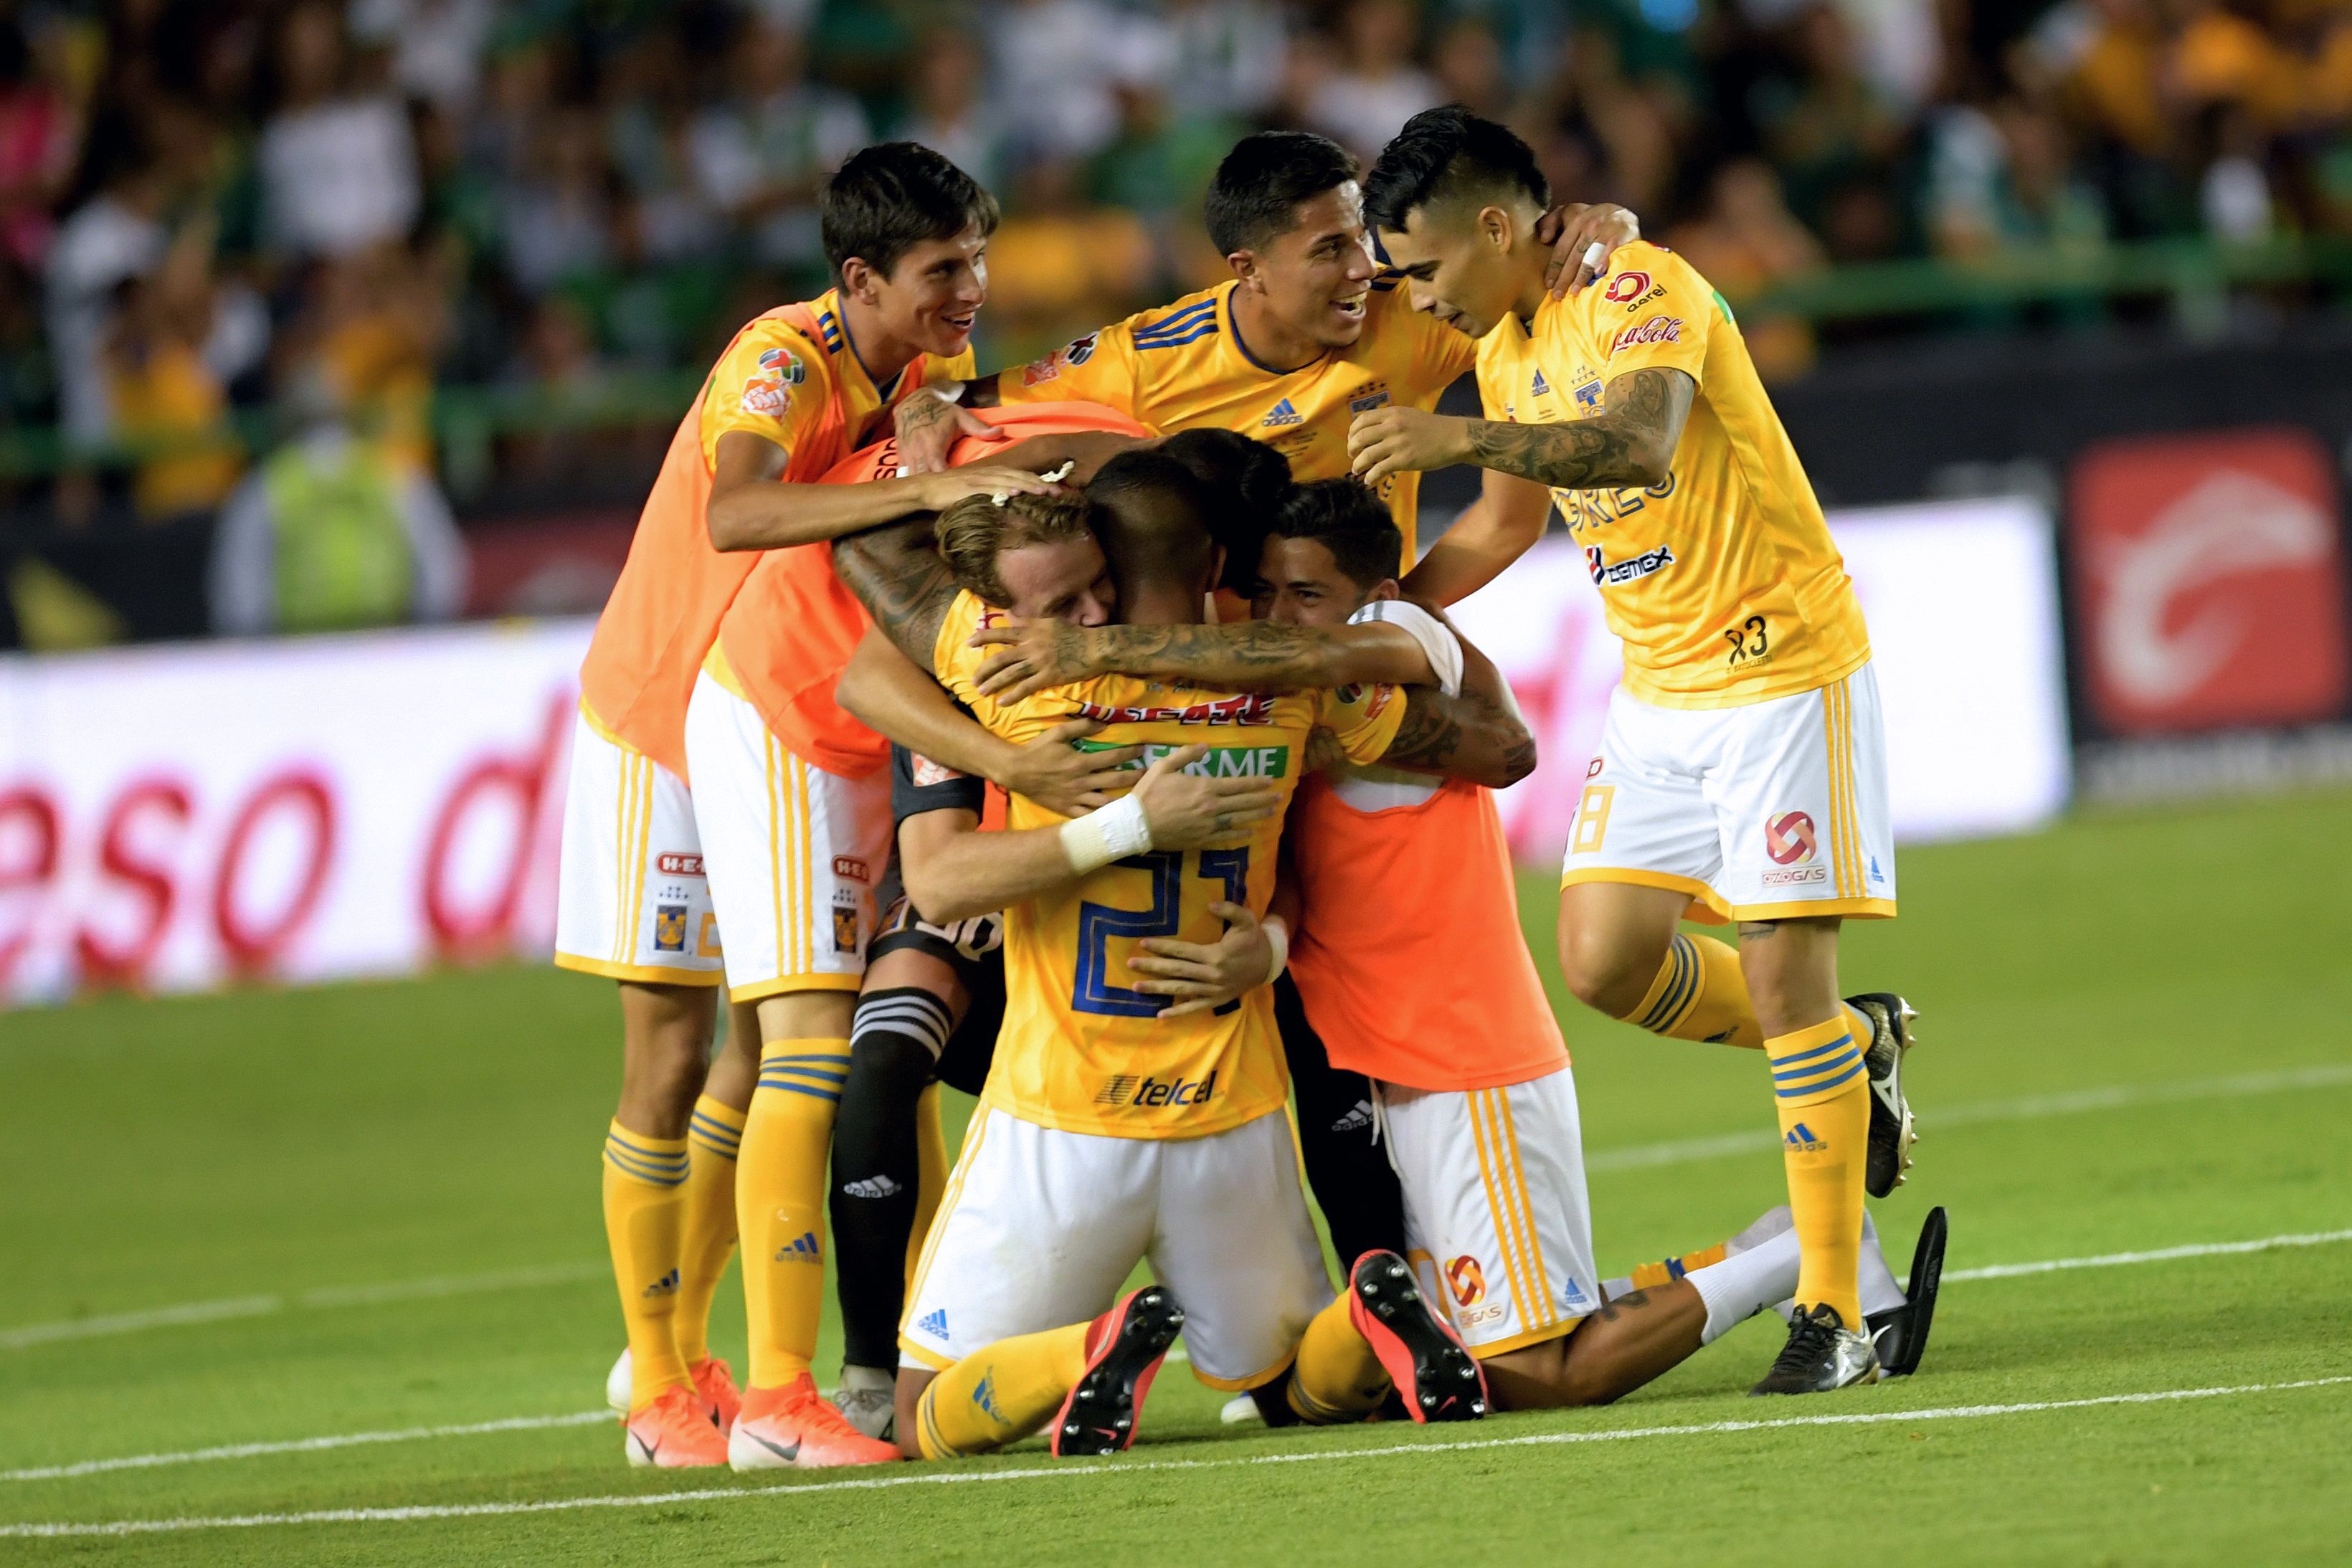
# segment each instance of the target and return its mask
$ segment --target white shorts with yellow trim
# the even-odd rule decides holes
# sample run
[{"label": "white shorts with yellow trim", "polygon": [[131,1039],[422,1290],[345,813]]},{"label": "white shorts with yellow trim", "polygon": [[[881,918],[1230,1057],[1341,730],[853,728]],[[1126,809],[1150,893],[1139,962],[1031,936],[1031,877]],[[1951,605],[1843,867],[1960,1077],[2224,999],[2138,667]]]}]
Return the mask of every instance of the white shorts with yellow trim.
[{"label": "white shorts with yellow trim", "polygon": [[1385,1138],[1403,1191],[1409,1257],[1430,1300],[1437,1301],[1475,1356],[1488,1357],[1566,1334],[1601,1304],[1595,1269],[1576,1092],[1570,1071],[1563,1069],[1518,1084],[1470,1092],[1436,1092],[1378,1083]]},{"label": "white shorts with yellow trim", "polygon": [[802,759],[770,731],[753,706],[705,673],[698,674],[687,713],[685,738],[714,904],[727,936],[726,973],[731,1001],[747,1001],[798,990],[858,988],[878,917],[875,892],[889,852],[891,823],[887,769],[861,779],[834,774]]},{"label": "white shorts with yellow trim", "polygon": [[1815,690],[1727,709],[1665,709],[1637,700],[1621,687],[1612,696],[1599,755],[1591,765],[1570,835],[1561,883],[1626,882],[1685,892],[1694,900],[1690,917],[1717,923],[1822,915],[1891,917],[1896,913],[1895,862],[1888,796],[1884,722],[1874,669],[1867,663],[1844,679]]},{"label": "white shorts with yellow trim", "polygon": [[1300,1185],[1298,1158],[1287,1113],[1278,1109],[1220,1134],[1186,1140],[1134,1139],[1046,1128],[983,1103],[974,1114],[919,1262],[900,1333],[902,1365],[939,1370],[997,1340],[1086,1321],[1106,1311],[1143,1259],[1185,1310],[1184,1337],[1195,1377],[1230,1392],[1264,1385],[1288,1365],[1309,1321],[1334,1295]]},{"label": "white shorts with yellow trim", "polygon": [[583,709],[574,726],[560,852],[555,961],[559,966],[625,980],[708,986],[721,984],[722,954],[693,802],[685,781],[593,724]]}]

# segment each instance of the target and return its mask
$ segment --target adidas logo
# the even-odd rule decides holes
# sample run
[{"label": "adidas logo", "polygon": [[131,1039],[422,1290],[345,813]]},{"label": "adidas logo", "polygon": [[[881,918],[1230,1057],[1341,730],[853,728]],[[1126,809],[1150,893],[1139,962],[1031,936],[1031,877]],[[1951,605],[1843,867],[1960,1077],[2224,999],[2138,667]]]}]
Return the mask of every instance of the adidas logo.
[{"label": "adidas logo", "polygon": [[1542,372],[1539,368],[1534,372],[1531,386],[1531,394],[1538,396],[1548,395],[1550,390]]},{"label": "adidas logo", "polygon": [[1806,1124],[1800,1121],[1788,1133],[1784,1141],[1784,1146],[1788,1151],[1807,1152],[1819,1152],[1826,1148],[1826,1143],[1816,1138]]},{"label": "adidas logo", "polygon": [[817,1263],[822,1261],[822,1249],[818,1239],[813,1230],[804,1233],[787,1246],[778,1249],[774,1260]]},{"label": "adidas logo", "polygon": [[1344,1133],[1360,1130],[1370,1125],[1373,1119],[1371,1103],[1368,1101],[1359,1101],[1353,1108],[1333,1124],[1330,1130],[1335,1133]]},{"label": "adidas logo", "polygon": [[903,1186],[885,1174],[845,1184],[841,1189],[846,1196],[864,1198],[882,1198],[894,1196],[905,1190]]},{"label": "adidas logo", "polygon": [[1884,877],[1874,855],[1869,859],[1868,871],[1869,881],[1875,883],[1885,881]]},{"label": "adidas logo", "polygon": [[1270,428],[1296,425],[1303,423],[1302,417],[1297,413],[1289,399],[1284,397],[1262,420],[1262,427]]},{"label": "adidas logo", "polygon": [[950,1338],[947,1316],[943,1308],[934,1310],[918,1321],[917,1327],[921,1332],[942,1340]]},{"label": "adidas logo", "polygon": [[991,1419],[1003,1424],[1003,1418],[993,1403],[993,1378],[992,1371],[983,1375],[971,1396],[972,1403],[989,1416]]},{"label": "adidas logo", "polygon": [[645,1289],[641,1293],[643,1299],[654,1299],[674,1295],[678,1291],[681,1281],[680,1270],[674,1268],[662,1278]]}]

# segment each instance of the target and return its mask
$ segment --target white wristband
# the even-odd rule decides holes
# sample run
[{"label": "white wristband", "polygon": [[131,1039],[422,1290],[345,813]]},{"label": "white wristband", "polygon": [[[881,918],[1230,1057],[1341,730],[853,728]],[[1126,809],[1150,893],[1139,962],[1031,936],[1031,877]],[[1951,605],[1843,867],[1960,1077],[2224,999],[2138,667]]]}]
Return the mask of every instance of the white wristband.
[{"label": "white wristband", "polygon": [[1141,801],[1130,793],[1110,805],[1065,823],[1060,831],[1063,851],[1075,873],[1083,876],[1105,865],[1152,849],[1150,825]]},{"label": "white wristband", "polygon": [[944,402],[953,405],[959,402],[966,389],[966,383],[960,382],[927,384],[922,390],[929,392]]},{"label": "white wristband", "polygon": [[1290,944],[1290,933],[1286,921],[1278,915],[1269,915],[1263,923],[1263,928],[1273,951],[1272,962],[1265,983],[1270,985],[1279,978],[1286,967]]}]

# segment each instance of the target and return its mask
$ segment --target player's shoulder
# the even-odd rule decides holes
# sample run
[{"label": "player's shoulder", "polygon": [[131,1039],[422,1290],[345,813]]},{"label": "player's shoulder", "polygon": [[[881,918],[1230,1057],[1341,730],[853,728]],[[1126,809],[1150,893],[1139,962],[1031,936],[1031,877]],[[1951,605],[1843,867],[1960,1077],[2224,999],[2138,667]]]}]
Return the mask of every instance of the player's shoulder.
[{"label": "player's shoulder", "polygon": [[1139,353],[1155,353],[1181,348],[1214,337],[1223,331],[1223,298],[1234,286],[1229,282],[1191,293],[1170,304],[1143,310],[1118,324]]},{"label": "player's shoulder", "polygon": [[1638,240],[1618,247],[1612,255],[1608,272],[1585,291],[1602,318],[1640,309],[1643,306],[1673,297],[1709,300],[1716,294],[1712,285],[1681,255],[1649,240]]},{"label": "player's shoulder", "polygon": [[[832,378],[831,358],[841,341],[837,319],[788,307],[758,316],[740,329],[715,366],[717,376],[745,378],[747,395],[759,392],[751,382],[767,382],[778,401],[788,401],[793,390],[810,383],[829,384]],[[823,323],[833,319],[829,340]]]}]

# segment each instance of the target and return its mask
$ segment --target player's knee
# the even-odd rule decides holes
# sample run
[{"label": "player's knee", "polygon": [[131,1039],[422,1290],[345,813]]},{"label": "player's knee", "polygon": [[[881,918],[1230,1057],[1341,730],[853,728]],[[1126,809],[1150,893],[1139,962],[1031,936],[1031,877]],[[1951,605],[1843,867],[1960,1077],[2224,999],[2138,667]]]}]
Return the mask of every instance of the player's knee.
[{"label": "player's knee", "polygon": [[1625,942],[1613,933],[1589,931],[1563,925],[1559,940],[1562,974],[1571,993],[1587,1006],[1612,1018],[1623,1018],[1639,1006],[1664,959],[1664,954]]}]

